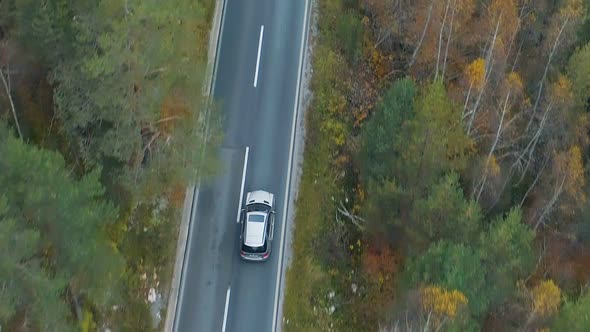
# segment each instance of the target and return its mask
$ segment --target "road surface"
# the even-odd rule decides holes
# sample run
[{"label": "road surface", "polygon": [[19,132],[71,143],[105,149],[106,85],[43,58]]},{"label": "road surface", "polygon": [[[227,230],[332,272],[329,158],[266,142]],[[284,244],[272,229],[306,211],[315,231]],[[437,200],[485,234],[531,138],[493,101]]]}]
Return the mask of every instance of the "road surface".
[{"label": "road surface", "polygon": [[[278,282],[284,233],[284,223],[287,182],[289,178],[299,76],[304,44],[307,0],[226,0],[222,21],[221,38],[213,89],[214,98],[220,102],[224,120],[224,142],[218,153],[225,167],[219,176],[199,186],[191,216],[192,220],[174,328],[177,332],[240,331],[272,331],[276,310]],[[244,192],[260,189],[274,193],[277,202],[274,240],[270,259],[262,263],[243,262],[239,256],[239,225],[236,221],[243,187]]]}]

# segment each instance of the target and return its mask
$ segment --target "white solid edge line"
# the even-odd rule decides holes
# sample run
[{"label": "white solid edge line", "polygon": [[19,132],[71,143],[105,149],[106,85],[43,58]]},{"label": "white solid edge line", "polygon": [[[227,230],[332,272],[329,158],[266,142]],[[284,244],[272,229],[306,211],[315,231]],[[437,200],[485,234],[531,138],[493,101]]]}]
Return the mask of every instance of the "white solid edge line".
[{"label": "white solid edge line", "polygon": [[259,70],[260,60],[262,44],[264,31],[264,25],[261,25],[259,40],[258,50],[257,57],[256,68],[254,80],[254,87],[257,87],[258,74]]},{"label": "white solid edge line", "polygon": [[222,328],[222,332],[225,332],[226,329],[227,319],[229,304],[231,289],[231,287],[228,287],[226,294],[226,298],[225,305],[223,323]]},{"label": "white solid edge line", "polygon": [[299,105],[299,97],[303,63],[305,49],[305,45],[307,24],[309,0],[305,1],[303,28],[301,40],[297,82],[296,89],[294,110],[293,112],[292,127],[289,157],[287,178],[284,198],[284,202],[280,245],[279,254],[279,258],[277,270],[277,276],[275,288],[275,294],[273,310],[272,332],[275,332],[277,327],[279,291],[281,279],[282,262],[283,258],[284,242],[286,231],[287,211],[289,198],[287,198],[289,194],[292,168],[292,162],[294,150],[295,136],[296,122]]},{"label": "white solid edge line", "polygon": [[240,196],[237,215],[236,219],[238,224],[240,221],[240,214],[242,206],[242,202],[243,198],[244,190],[246,176],[248,159],[249,152],[249,148],[247,145],[244,158],[244,162],[243,169],[241,187],[240,192]]}]

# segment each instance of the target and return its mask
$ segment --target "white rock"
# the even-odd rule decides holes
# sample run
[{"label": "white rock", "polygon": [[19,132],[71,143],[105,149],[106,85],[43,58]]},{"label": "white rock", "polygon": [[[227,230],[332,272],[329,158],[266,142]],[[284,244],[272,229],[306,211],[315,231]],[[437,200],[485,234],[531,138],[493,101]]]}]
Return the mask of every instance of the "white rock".
[{"label": "white rock", "polygon": [[352,283],[351,288],[353,292],[353,293],[357,293],[356,292],[358,288],[359,287],[355,284],[357,283]]},{"label": "white rock", "polygon": [[332,291],[328,294],[329,299],[333,299],[335,295],[335,293],[336,292]]},{"label": "white rock", "polygon": [[334,313],[335,309],[335,307],[333,304],[331,307],[330,305],[329,312],[330,315]]},{"label": "white rock", "polygon": [[154,288],[150,288],[148,295],[148,300],[150,303],[154,303],[156,300],[156,292]]}]

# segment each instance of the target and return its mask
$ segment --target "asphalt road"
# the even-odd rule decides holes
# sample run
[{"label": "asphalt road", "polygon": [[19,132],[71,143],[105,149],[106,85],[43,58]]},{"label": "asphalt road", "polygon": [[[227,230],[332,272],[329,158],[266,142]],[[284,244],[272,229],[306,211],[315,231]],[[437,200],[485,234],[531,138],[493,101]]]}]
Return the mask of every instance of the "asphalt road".
[{"label": "asphalt road", "polygon": [[[280,253],[283,242],[282,235],[285,197],[290,158],[294,115],[304,24],[305,0],[226,0],[213,94],[221,105],[224,121],[224,142],[219,154],[224,166],[220,176],[200,185],[192,213],[192,222],[174,331],[241,331],[272,331]],[[260,189],[274,193],[277,201],[274,239],[270,259],[262,263],[243,262],[239,256],[239,225],[236,221],[243,178],[245,192]],[[245,164],[246,146],[250,150]],[[242,172],[247,163],[245,178]]]}]

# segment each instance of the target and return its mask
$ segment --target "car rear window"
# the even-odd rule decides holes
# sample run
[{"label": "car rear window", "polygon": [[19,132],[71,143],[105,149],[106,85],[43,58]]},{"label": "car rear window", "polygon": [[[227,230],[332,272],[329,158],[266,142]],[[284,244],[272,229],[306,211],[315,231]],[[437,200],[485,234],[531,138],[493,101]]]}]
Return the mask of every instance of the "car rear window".
[{"label": "car rear window", "polygon": [[246,252],[247,253],[265,253],[267,250],[267,245],[266,240],[265,242],[262,246],[258,247],[251,247],[246,245],[242,243],[242,251]]}]

